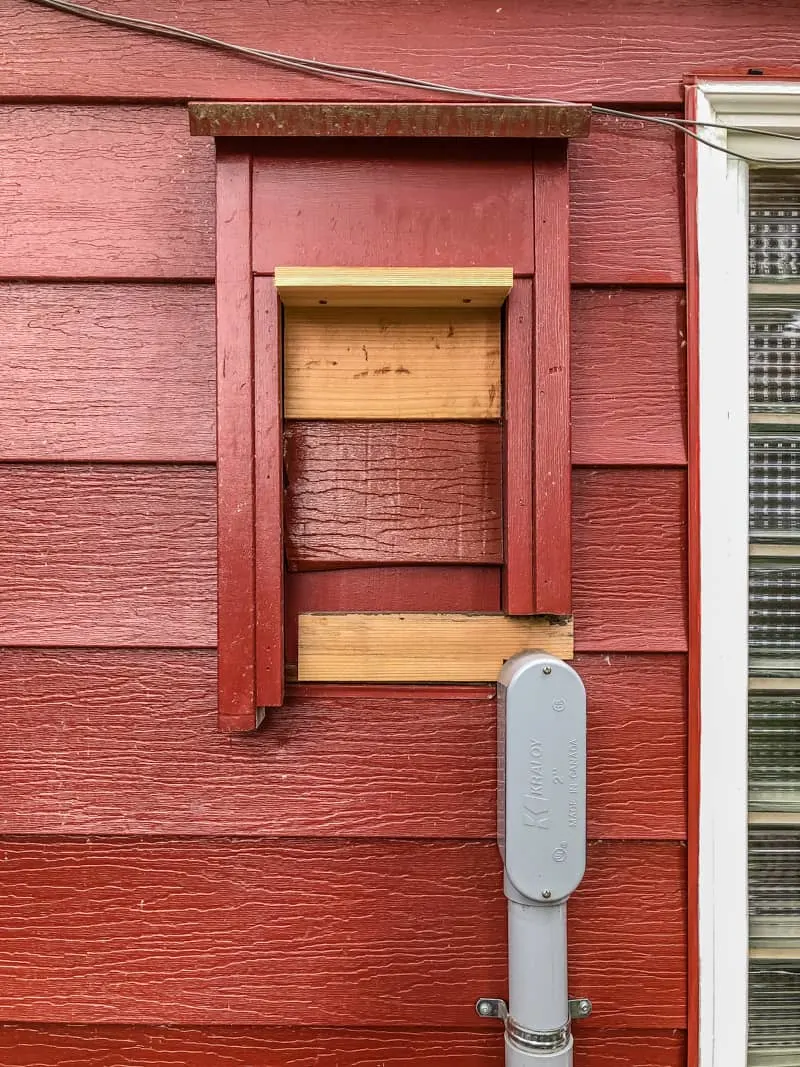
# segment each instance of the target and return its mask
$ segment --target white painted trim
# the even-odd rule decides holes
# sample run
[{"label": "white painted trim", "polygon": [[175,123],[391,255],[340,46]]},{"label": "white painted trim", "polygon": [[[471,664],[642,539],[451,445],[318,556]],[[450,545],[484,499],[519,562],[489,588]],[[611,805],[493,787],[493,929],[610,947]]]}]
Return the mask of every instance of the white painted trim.
[{"label": "white painted trim", "polygon": [[[748,165],[703,145],[697,147],[697,231],[698,235],[701,636],[700,695],[701,718],[699,847],[700,1067],[745,1067],[747,1051],[748,916],[747,911],[747,687],[748,546],[747,205]],[[700,81],[697,92],[698,120],[800,132],[800,83],[752,81],[742,82]],[[735,133],[707,128],[699,132],[721,146],[741,150]],[[761,157],[778,158],[772,152],[778,143],[783,156],[787,143],[800,162],[800,144],[766,139]]]}]

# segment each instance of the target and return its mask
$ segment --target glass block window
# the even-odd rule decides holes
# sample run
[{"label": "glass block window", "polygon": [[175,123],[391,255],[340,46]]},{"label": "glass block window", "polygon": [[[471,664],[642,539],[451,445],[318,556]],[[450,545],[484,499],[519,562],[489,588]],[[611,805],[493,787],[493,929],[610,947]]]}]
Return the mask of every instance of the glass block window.
[{"label": "glass block window", "polygon": [[749,475],[750,568],[749,649],[749,889],[750,945],[748,1063],[754,1067],[800,1067],[800,170],[751,169],[750,182],[749,402],[750,406]]}]

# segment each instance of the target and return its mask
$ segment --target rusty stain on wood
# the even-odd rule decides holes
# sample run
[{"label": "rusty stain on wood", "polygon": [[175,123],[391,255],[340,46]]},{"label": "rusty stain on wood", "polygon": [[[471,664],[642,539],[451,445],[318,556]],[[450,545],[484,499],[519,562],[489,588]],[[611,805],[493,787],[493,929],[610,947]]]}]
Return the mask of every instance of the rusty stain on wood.
[{"label": "rusty stain on wood", "polygon": [[589,105],[572,104],[352,103],[200,102],[189,103],[190,132],[194,135],[236,137],[416,137],[503,138],[567,138],[588,136],[592,112]]}]

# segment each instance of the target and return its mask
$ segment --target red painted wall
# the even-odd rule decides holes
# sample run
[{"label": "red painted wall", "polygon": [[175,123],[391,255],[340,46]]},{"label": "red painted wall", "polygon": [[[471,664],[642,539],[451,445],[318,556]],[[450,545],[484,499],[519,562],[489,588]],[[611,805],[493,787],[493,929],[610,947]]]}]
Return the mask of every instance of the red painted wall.
[{"label": "red painted wall", "polygon": [[[0,36],[0,380],[0,886],[0,1059],[9,1065],[191,1065],[496,1067],[503,1061],[500,1034],[476,1020],[475,997],[504,992],[504,937],[500,866],[493,842],[494,710],[489,689],[404,690],[296,689],[259,736],[231,739],[217,733],[215,704],[214,145],[188,136],[185,98],[374,98],[377,91],[298,77],[216,53],[81,22],[19,0],[9,0]],[[571,911],[572,989],[594,1000],[595,1016],[575,1029],[578,1067],[677,1067],[686,1063],[686,582],[682,146],[676,134],[631,120],[597,120],[590,140],[571,148],[575,603],[577,659],[590,695],[590,864]],[[253,44],[444,79],[681,113],[681,77],[694,71],[799,68],[795,2],[580,2],[313,2],[110,0],[104,6]],[[288,579],[288,616],[311,607],[497,609],[501,585],[493,554],[485,551],[423,573],[415,560],[386,560],[376,569],[302,570]],[[291,458],[303,476],[291,508],[313,512],[313,436],[300,431]],[[299,526],[288,542],[296,563],[316,562]]]}]

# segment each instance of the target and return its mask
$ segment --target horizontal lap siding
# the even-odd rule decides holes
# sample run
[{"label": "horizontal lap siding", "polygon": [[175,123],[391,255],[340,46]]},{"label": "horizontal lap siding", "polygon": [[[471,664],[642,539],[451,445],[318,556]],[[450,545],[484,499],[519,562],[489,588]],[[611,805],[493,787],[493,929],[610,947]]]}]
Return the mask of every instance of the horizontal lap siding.
[{"label": "horizontal lap siding", "polygon": [[[231,740],[215,731],[215,661],[211,652],[7,649],[0,652],[0,794],[15,797],[0,813],[0,833],[209,834],[491,838],[495,831],[495,704],[491,687],[290,687],[285,708],[269,715],[260,735]],[[578,655],[575,661],[589,692],[589,834],[594,838],[681,839],[685,832],[685,681],[682,655]]]},{"label": "horizontal lap siding", "polygon": [[[227,1027],[223,1028],[88,1026],[42,1026],[9,1024],[0,1026],[0,1049],[5,1067],[165,1067],[179,1062],[196,1067],[289,1067],[393,1067],[500,1067],[503,1055],[497,1029],[469,1030],[420,1030],[299,1029]],[[575,1067],[620,1067],[620,1063],[644,1067],[685,1067],[683,1035],[675,1032],[655,1032],[595,1034],[581,1030],[575,1048]]]},{"label": "horizontal lap siding", "polygon": [[[547,98],[683,104],[682,87],[685,74],[712,69],[744,74],[754,66],[770,72],[799,73],[797,46],[800,39],[794,0],[778,0],[766,6],[758,0],[739,0],[735,5],[679,0],[666,5],[656,0],[617,0],[598,6],[574,0],[532,8],[528,0],[478,0],[467,5],[451,0],[421,7],[412,0],[400,0],[391,7],[391,17],[359,17],[351,5],[340,0],[292,0],[281,5],[279,20],[258,0],[237,0],[237,4],[221,4],[216,0],[149,0],[145,17],[241,43],[358,66],[370,66],[407,75],[494,90],[532,92]],[[388,99],[409,94],[289,73],[250,61],[51,14],[21,0],[9,0],[7,20],[14,47],[8,49],[0,67],[0,93],[17,98],[26,95],[224,99]],[[116,0],[113,11],[143,17],[137,0]]]},{"label": "horizontal lap siding", "polygon": [[[489,688],[436,691],[290,687],[288,702],[255,737],[225,739],[215,729],[215,502],[214,443],[213,145],[189,138],[185,112],[177,106],[53,106],[4,108],[0,272],[4,436],[0,446],[0,702],[0,790],[16,799],[0,816],[0,834],[43,836],[1,842],[7,906],[0,924],[0,1017],[51,1023],[0,1026],[0,1058],[12,1065],[164,1063],[183,1058],[205,1067],[397,1064],[498,1065],[503,1051],[497,1027],[480,1028],[471,1006],[478,995],[505,990],[503,902],[494,834],[494,705]],[[587,144],[573,146],[573,323],[576,663],[589,688],[591,827],[590,871],[571,908],[571,988],[594,998],[596,1014],[576,1036],[576,1067],[683,1067],[685,1004],[685,771],[684,446],[679,157],[673,133],[624,127],[622,140],[604,120]],[[16,51],[0,59],[0,91],[65,92],[70,68],[47,60],[49,50],[82,55],[80,93],[210,95],[309,95],[353,93],[222,57],[74,21],[12,0]],[[399,566],[294,573],[287,590],[289,660],[296,612],[310,608],[498,610],[499,570],[493,566]],[[462,10],[436,47],[470,56],[458,78],[493,81],[498,46],[538,84],[559,69],[526,43],[527,6]],[[262,7],[191,0],[180,21],[250,42],[261,32]],[[647,55],[639,100],[679,102],[670,56]],[[405,21],[399,15],[369,44],[370,20],[358,22],[359,59],[394,67],[406,60],[387,38]],[[311,47],[319,20],[294,1],[269,32]],[[633,33],[636,42],[673,32],[679,16],[654,9]],[[332,4],[323,48],[350,46],[338,28],[344,9]],[[601,66],[583,38],[579,52],[594,85]],[[136,1022],[132,1027],[62,1027],[59,1022]],[[604,74],[608,89],[629,84],[630,64],[621,82],[611,65]],[[483,46],[472,19],[501,30]],[[126,59],[110,73],[102,59],[124,46]],[[546,36],[545,49],[564,49],[562,29]],[[414,13],[433,24],[445,8]],[[167,4],[152,18],[175,18]]]},{"label": "horizontal lap siding", "polygon": [[[430,1005],[435,1003],[438,1026],[474,1026],[476,997],[505,988],[505,910],[499,856],[493,843],[384,842],[283,840],[279,845],[247,840],[199,840],[189,843],[92,840],[84,842],[44,840],[0,840],[5,907],[0,922],[0,1018],[16,1021],[263,1024],[410,1026],[430,1023]],[[586,1028],[649,1028],[656,1017],[663,1028],[684,1026],[686,986],[684,950],[684,848],[677,843],[609,843],[590,846],[586,879],[570,903],[571,984],[592,994],[595,1010]]]}]

